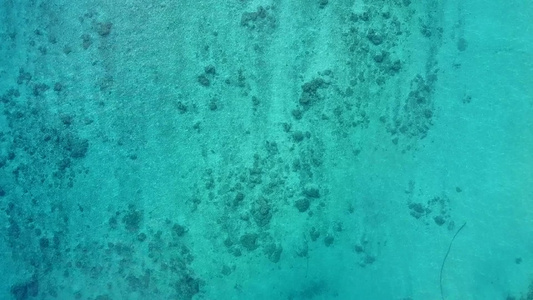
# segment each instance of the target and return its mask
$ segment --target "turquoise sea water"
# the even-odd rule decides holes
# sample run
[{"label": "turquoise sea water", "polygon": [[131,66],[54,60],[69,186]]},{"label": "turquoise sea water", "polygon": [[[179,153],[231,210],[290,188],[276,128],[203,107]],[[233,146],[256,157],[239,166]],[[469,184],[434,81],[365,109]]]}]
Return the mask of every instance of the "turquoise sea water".
[{"label": "turquoise sea water", "polygon": [[27,1],[0,0],[0,299],[133,299],[260,299],[525,300],[533,300],[533,1],[308,0],[304,1],[207,0]]}]

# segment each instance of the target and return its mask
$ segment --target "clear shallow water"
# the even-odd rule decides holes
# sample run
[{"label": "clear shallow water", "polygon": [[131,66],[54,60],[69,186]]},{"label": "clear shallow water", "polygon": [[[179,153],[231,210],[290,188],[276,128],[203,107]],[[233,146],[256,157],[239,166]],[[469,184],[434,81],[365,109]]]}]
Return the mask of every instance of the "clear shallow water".
[{"label": "clear shallow water", "polygon": [[516,1],[488,4],[484,2],[334,1],[288,2],[232,1],[224,3],[206,1],[154,2],[55,1],[24,3],[4,2],[1,7],[0,82],[0,174],[1,270],[0,299],[523,299],[532,299],[533,267],[533,66],[533,5]]}]

